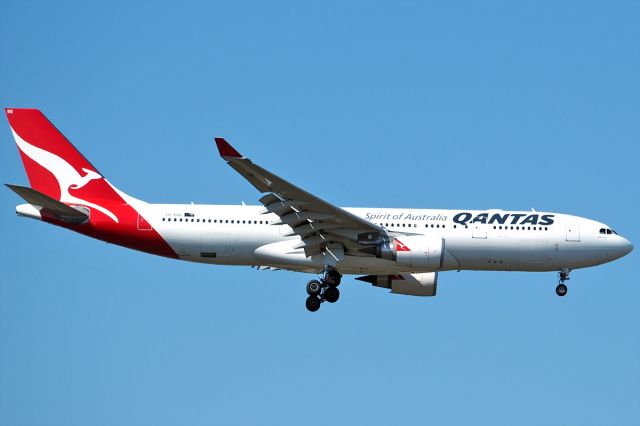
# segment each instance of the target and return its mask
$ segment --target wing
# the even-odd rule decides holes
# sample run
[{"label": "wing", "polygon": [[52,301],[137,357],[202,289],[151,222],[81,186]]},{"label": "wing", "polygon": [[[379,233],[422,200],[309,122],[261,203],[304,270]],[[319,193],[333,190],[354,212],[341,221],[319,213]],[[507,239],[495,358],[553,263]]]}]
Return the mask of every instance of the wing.
[{"label": "wing", "polygon": [[328,250],[337,245],[341,245],[347,254],[361,256],[368,256],[372,245],[386,238],[386,230],[343,209],[333,205],[313,195],[257,165],[239,153],[224,138],[215,138],[217,146],[223,159],[259,191],[266,194],[258,200],[264,205],[263,213],[275,213],[281,220],[276,225],[285,224],[291,227],[288,236],[299,235],[302,240],[295,248],[303,248],[307,257]]}]

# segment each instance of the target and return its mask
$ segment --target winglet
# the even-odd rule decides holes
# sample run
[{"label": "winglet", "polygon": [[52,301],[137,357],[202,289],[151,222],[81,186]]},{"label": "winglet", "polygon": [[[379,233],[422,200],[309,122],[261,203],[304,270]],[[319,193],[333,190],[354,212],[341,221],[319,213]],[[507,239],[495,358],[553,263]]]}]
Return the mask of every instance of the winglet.
[{"label": "winglet", "polygon": [[216,137],[215,141],[220,154],[222,157],[237,158],[242,158],[242,155],[229,144],[224,138]]}]

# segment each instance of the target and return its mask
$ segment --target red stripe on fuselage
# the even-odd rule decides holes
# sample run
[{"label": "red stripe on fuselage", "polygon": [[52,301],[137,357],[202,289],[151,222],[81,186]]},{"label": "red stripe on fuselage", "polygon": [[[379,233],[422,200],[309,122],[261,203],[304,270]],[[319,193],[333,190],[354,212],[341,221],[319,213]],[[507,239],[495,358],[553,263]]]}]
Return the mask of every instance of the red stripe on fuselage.
[{"label": "red stripe on fuselage", "polygon": [[[128,205],[124,205],[114,211],[121,220],[118,224],[99,212],[91,211],[90,221],[83,224],[72,224],[64,222],[49,214],[45,210],[40,213],[44,221],[74,231],[93,238],[132,249],[169,258],[177,259],[178,255],[160,235],[155,229],[139,230],[137,224],[137,212]],[[124,212],[125,209],[134,213]],[[135,217],[131,221],[131,216]]]}]

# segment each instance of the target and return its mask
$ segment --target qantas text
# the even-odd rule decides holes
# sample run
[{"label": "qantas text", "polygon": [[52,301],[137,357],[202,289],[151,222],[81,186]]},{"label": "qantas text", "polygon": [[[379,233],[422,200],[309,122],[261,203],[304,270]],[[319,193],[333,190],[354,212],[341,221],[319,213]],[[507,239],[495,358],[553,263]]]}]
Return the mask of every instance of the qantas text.
[{"label": "qantas text", "polygon": [[554,223],[554,215],[550,214],[545,214],[541,215],[537,214],[517,213],[482,213],[478,214],[474,217],[472,213],[466,212],[457,213],[453,218],[454,222],[462,225],[466,225],[470,223],[497,224],[522,225],[550,225]]}]

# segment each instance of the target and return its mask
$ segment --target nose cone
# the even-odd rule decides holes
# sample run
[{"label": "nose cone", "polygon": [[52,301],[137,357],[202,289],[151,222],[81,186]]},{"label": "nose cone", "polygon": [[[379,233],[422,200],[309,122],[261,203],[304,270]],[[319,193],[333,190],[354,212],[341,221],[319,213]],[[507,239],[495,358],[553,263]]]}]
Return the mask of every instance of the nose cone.
[{"label": "nose cone", "polygon": [[626,255],[632,251],[634,247],[632,243],[625,238],[623,237],[619,237],[619,241],[616,242],[614,252],[616,256],[616,258],[620,258]]}]

